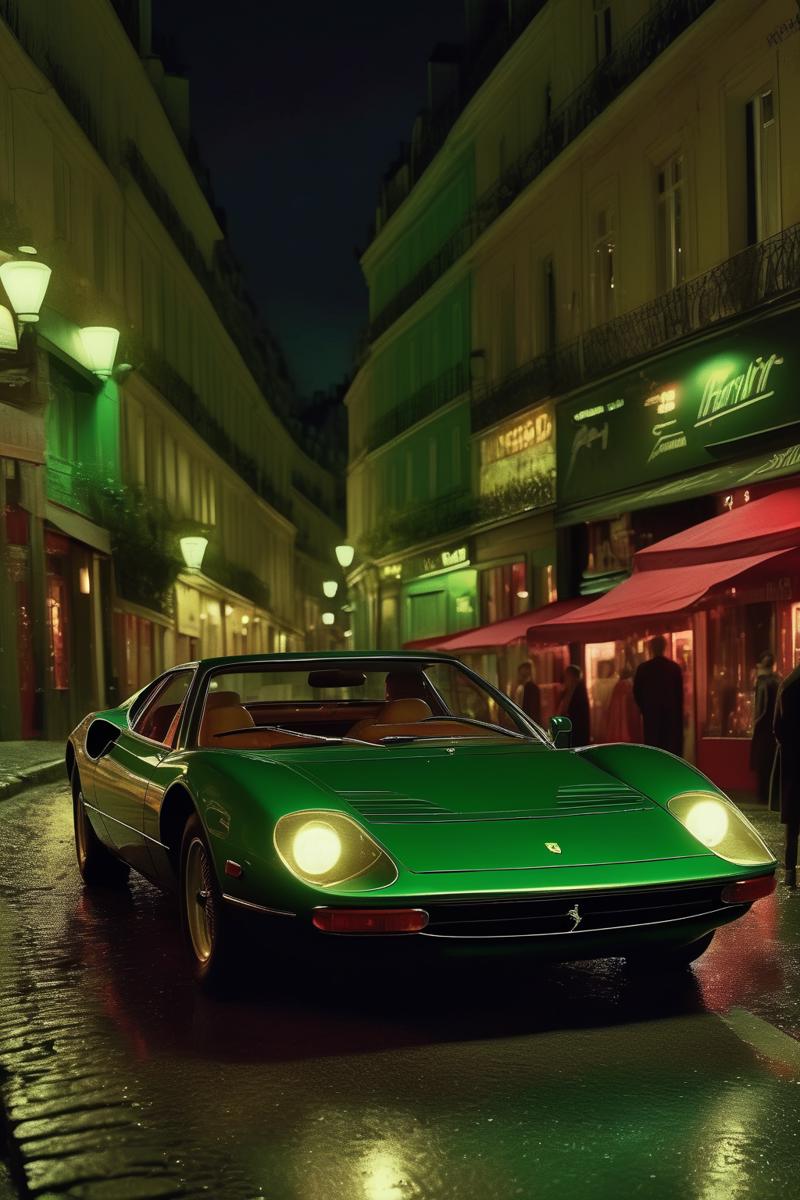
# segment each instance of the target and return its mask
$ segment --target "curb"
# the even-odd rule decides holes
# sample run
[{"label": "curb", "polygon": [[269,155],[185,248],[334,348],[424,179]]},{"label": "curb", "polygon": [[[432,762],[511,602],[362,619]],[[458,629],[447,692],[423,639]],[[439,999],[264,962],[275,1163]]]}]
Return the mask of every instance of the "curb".
[{"label": "curb", "polygon": [[66,779],[66,770],[63,758],[40,764],[20,771],[6,780],[0,783],[0,802],[31,788],[47,783],[57,781],[61,778]]}]

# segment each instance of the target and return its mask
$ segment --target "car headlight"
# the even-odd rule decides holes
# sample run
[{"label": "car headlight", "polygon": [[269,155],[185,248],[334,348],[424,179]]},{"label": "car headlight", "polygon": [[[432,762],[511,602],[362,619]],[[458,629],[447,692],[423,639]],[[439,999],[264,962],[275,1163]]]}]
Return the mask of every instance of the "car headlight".
[{"label": "car headlight", "polygon": [[674,797],[668,801],[668,809],[698,841],[720,857],[738,865],[747,866],[771,865],[775,862],[774,857],[753,826],[733,804],[721,795],[705,792],[687,792]]},{"label": "car headlight", "polygon": [[332,811],[307,811],[284,815],[277,821],[274,833],[274,844],[279,857],[290,872],[304,882],[328,889],[346,885],[346,891],[365,891],[385,887],[397,878],[397,869],[391,858],[357,822],[343,813]]}]

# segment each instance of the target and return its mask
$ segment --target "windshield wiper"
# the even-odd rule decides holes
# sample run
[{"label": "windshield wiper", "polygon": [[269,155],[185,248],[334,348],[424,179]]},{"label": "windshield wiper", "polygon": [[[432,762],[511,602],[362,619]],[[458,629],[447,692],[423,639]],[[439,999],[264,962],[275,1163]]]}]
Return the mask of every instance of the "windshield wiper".
[{"label": "windshield wiper", "polygon": [[350,744],[380,748],[380,743],[369,742],[365,740],[348,736],[340,737],[301,732],[276,725],[260,725],[254,727],[257,731],[264,730],[281,733],[290,736],[325,744]]}]

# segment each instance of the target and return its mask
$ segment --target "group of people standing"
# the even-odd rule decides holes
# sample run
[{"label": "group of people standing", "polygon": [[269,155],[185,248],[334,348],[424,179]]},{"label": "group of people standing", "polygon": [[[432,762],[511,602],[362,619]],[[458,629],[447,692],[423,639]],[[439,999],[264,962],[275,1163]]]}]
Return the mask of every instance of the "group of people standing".
[{"label": "group of people standing", "polygon": [[[800,664],[782,681],[776,672],[774,654],[764,653],[758,661],[756,678],[750,765],[756,775],[759,800],[779,812],[786,829],[786,882],[791,889],[797,886],[798,842],[800,838]],[[604,740],[640,743],[683,755],[684,717],[683,673],[680,665],[666,655],[666,638],[657,635],[648,643],[649,657],[633,671],[624,668],[612,690],[607,710]],[[572,744],[578,748],[591,743],[589,696],[581,669],[573,663],[565,667],[557,713],[569,717],[572,724]],[[541,698],[529,660],[519,665],[515,698],[522,709],[537,722],[541,722]]]},{"label": "group of people standing", "polygon": [[[683,748],[683,676],[680,666],[666,656],[666,639],[656,636],[649,643],[650,660],[640,664],[635,673],[629,668],[623,669],[611,692],[605,721],[604,740],[642,743],[658,747],[680,755]],[[557,713],[569,717],[572,724],[572,744],[577,747],[589,745],[591,738],[589,697],[582,671],[576,664],[565,667]],[[541,721],[541,705],[539,689],[534,680],[530,662],[524,662],[519,666],[516,698],[523,710],[536,721]]]}]

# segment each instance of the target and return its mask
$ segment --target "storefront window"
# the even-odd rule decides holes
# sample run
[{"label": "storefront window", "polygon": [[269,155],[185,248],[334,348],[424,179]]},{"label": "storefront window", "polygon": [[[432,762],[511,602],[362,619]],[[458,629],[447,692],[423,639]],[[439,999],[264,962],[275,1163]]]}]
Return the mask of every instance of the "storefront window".
[{"label": "storefront window", "polygon": [[[638,666],[649,657],[648,643],[653,634],[645,636],[633,635],[616,641],[586,644],[586,681],[590,702],[591,737],[594,743],[617,742],[637,743],[643,740],[642,717],[633,697],[633,683]],[[693,762],[694,754],[693,639],[692,630],[665,634],[667,656],[679,664],[683,673],[684,697],[684,757]]]},{"label": "storefront window", "polygon": [[526,574],[525,562],[516,562],[480,571],[480,588],[481,624],[489,624],[511,617],[528,610],[531,606]]},{"label": "storefront window", "polygon": [[751,731],[753,694],[756,666],[761,654],[775,651],[775,607],[770,601],[750,604],[719,606],[710,610],[708,616],[708,687],[707,710],[704,735],[714,737],[748,737]]},{"label": "storefront window", "polygon": [[588,547],[587,572],[591,574],[603,574],[631,570],[633,559],[633,540],[630,513],[617,518],[590,522],[588,528]]}]

